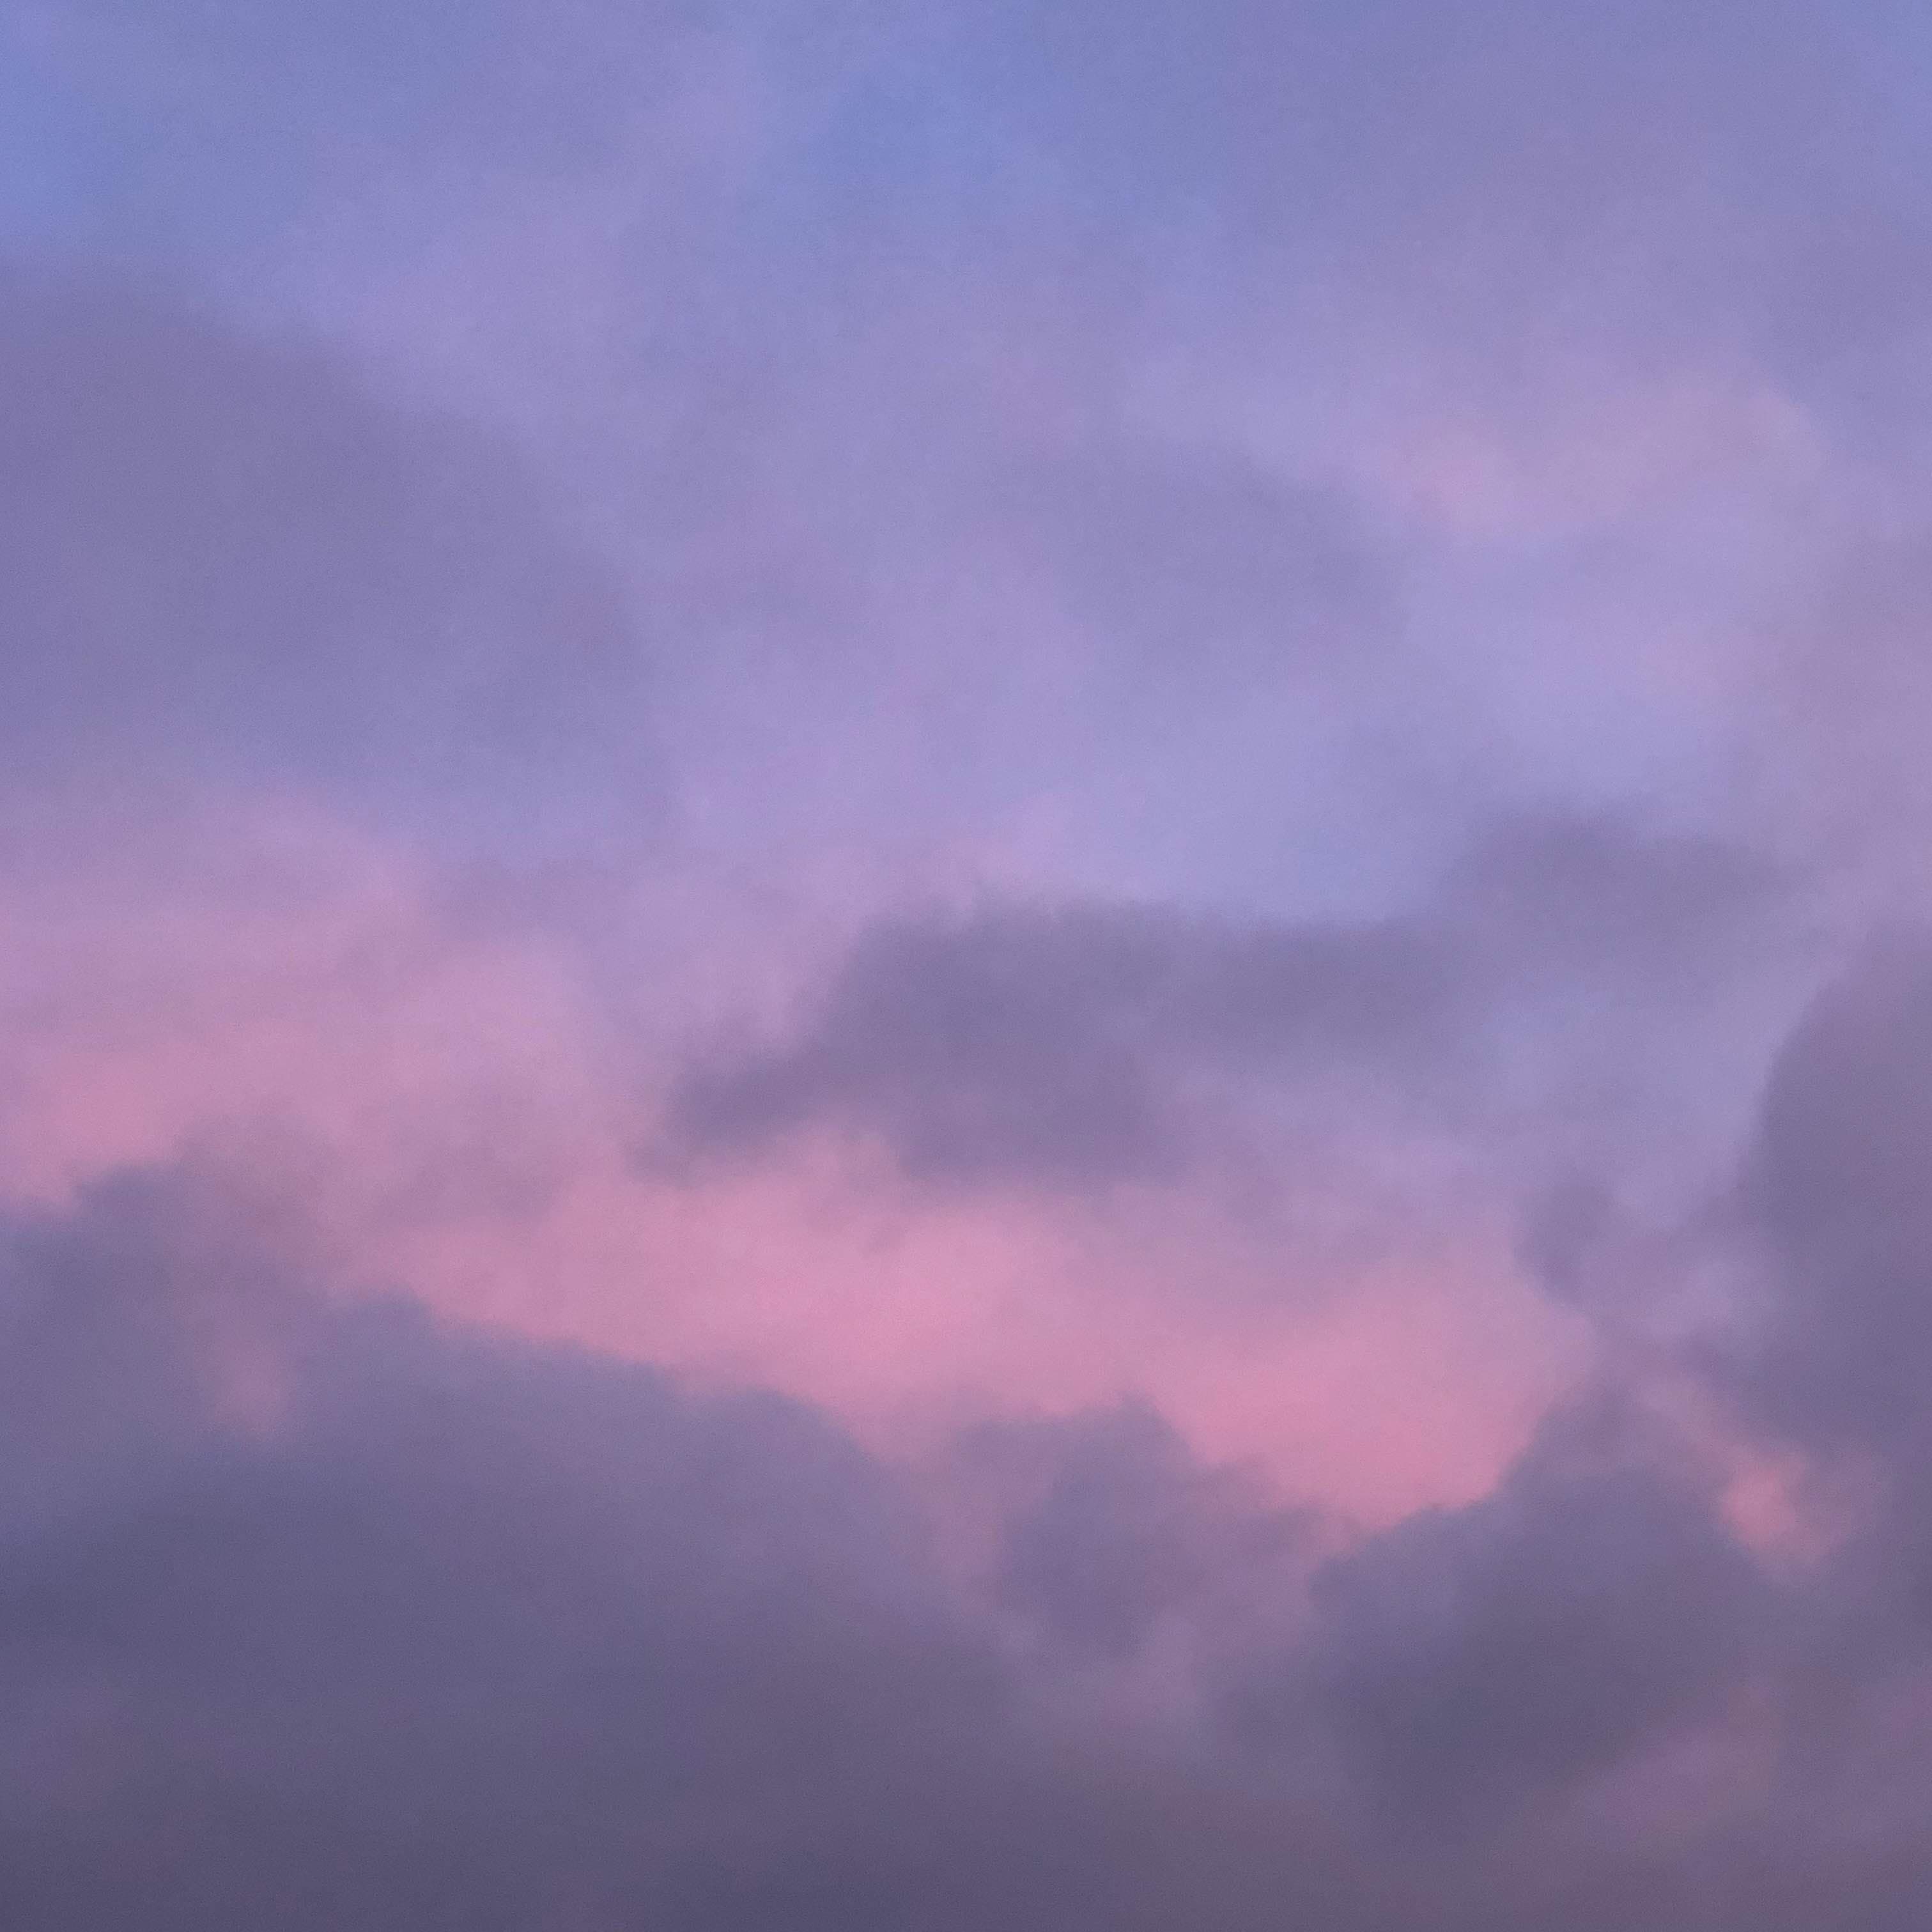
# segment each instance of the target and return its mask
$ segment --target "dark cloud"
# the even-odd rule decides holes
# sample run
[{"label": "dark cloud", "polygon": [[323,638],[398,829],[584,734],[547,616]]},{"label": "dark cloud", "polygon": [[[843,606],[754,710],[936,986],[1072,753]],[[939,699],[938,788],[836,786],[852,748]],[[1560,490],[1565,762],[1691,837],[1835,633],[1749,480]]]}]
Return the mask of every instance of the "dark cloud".
[{"label": "dark cloud", "polygon": [[1106,1411],[1058,1420],[983,1424],[964,1433],[949,1460],[947,1487],[991,1496],[998,1527],[983,1577],[991,1604],[1055,1652],[1120,1660],[1141,1649],[1163,1624],[1243,1615],[1279,1621],[1313,1560],[1316,1525],[1311,1516],[1282,1507],[1263,1484],[1234,1472],[1204,1469],[1156,1409],[1136,1401]]},{"label": "dark cloud", "polygon": [[[694,1403],[651,1373],[448,1333],[399,1306],[330,1313],[259,1250],[183,1242],[206,1188],[163,1176],[107,1187],[68,1220],[15,1230],[5,1258],[8,1363],[39,1395],[8,1407],[9,1472],[56,1466],[67,1491],[21,1483],[6,1509],[0,1645],[38,1742],[0,1799],[0,1864],[20,1924],[243,1924],[266,1913],[292,1926],[614,1924],[668,1912],[687,1923],[805,1924],[860,1910],[867,1887],[903,1888],[888,1817],[910,1786],[962,1778],[1005,1720],[988,1658],[940,1600],[908,1512],[887,1480],[832,1429],[776,1398]],[[206,1312],[241,1274],[240,1311],[277,1329],[261,1367],[275,1384],[262,1414],[232,1408],[220,1325]]]},{"label": "dark cloud", "polygon": [[557,533],[514,459],[478,434],[381,401],[331,355],[298,343],[258,340],[127,287],[68,284],[18,273],[0,281],[0,518],[7,554],[0,584],[0,736],[14,784],[83,777],[98,790],[212,775],[279,790],[319,788],[358,810],[394,808],[514,836],[516,815],[500,810],[501,791],[541,761],[550,790],[543,809],[566,809],[583,779],[601,779],[605,798],[641,787],[636,645],[613,584]]},{"label": "dark cloud", "polygon": [[1820,1726],[1820,1751],[1856,1756],[1869,1712],[1922,1671],[1932,1625],[1932,1498],[1924,1388],[1932,1354],[1932,945],[1918,930],[1885,933],[1816,996],[1773,1066],[1736,1204],[1758,1264],[1740,1336],[1709,1358],[1724,1391],[1753,1428],[1802,1448],[1816,1472],[1823,1518],[1837,1544],[1834,1563],[1812,1611],[1822,1633],[1803,1679],[1807,1714]]},{"label": "dark cloud", "polygon": [[[1215,1778],[1190,1778],[1159,1748],[1119,1753],[1055,1720],[1005,1658],[998,1630],[943,1580],[905,1488],[823,1418],[775,1396],[693,1397],[653,1372],[442,1327],[400,1304],[333,1302],[208,1172],[124,1176],[61,1215],[14,1224],[0,1252],[0,1318],[9,1365],[39,1391],[5,1414],[8,1466],[62,1474],[10,1487],[1,1505],[0,1877],[16,1924],[188,1927],[610,1928],[642,1922],[740,1928],[1161,1926],[1192,1910],[1217,1928],[1259,1927],[1285,1904],[1360,1917],[1376,1884],[1305,1816],[1246,1802],[1220,1816]],[[1146,1486],[1144,1429],[1128,1428],[1118,1479],[1076,1453],[1050,1488]],[[1188,1483],[1174,1447],[1155,1444],[1154,1483],[1177,1518]]]},{"label": "dark cloud", "polygon": [[1324,1630],[1314,1646],[1310,1702],[1364,1769],[1373,1798],[1405,1819],[1462,1823],[1556,1798],[1574,1782],[1696,1724],[1723,1718],[1725,1698],[1749,1681],[1768,1634],[1772,1594],[1756,1565],[1717,1518],[1710,1491],[1685,1474],[1682,1458],[1618,1447],[1615,1421],[1586,1407],[1560,1413],[1496,1494],[1461,1511],[1420,1514],[1330,1567],[1315,1582]]},{"label": "dark cloud", "polygon": [[[1825,1668],[1816,1580],[1795,1591],[1743,1552],[1662,1425],[1618,1397],[1571,1404],[1485,1501],[1416,1518],[1322,1562],[1319,1526],[1235,1473],[1202,1469],[1150,1410],[982,1430],[962,1439],[948,1476],[998,1498],[992,1537],[968,1578],[936,1556],[920,1494],[813,1412],[772,1396],[694,1396],[653,1370],[444,1326],[402,1304],[342,1298],[314,1276],[280,1200],[205,1168],[123,1175],[62,1214],[13,1221],[0,1252],[7,1484],[0,1493],[0,1878],[20,1925],[380,1927],[842,1928],[1196,1925],[1232,1932],[1310,1918],[1338,1928],[1657,1924],[1720,1932],[1805,1924],[1803,1906],[1842,1887],[1841,1922],[1889,1928],[1923,1888],[1878,1842],[1850,1858],[1860,1754],[1751,1732],[1748,1720]],[[1757,1754],[1710,1820],[1624,1815],[1677,1748],[1712,1743]],[[1203,1701],[1149,1707],[1135,1686],[1151,1654],[1198,1673]],[[1852,1736],[1878,1735],[1854,1696]],[[1869,1649],[1850,1666],[1882,1686]]]},{"label": "dark cloud", "polygon": [[796,1044],[692,1074],[673,1100],[674,1139],[696,1151],[751,1146],[818,1120],[879,1134],[910,1174],[925,1180],[1081,1184],[1166,1173],[1186,1157],[1186,1127],[1174,1084],[1189,1061],[1240,1067],[1376,1057],[1426,1040],[1456,995],[1456,961],[1430,938],[1395,929],[1269,930],[1134,908],[994,906],[962,920],[885,926],[860,940]]},{"label": "dark cloud", "polygon": [[879,1137],[913,1178],[964,1183],[1082,1184],[1172,1174],[1193,1154],[1201,1082],[1264,1088],[1336,1075],[1443,1102],[1452,1076],[1474,1093],[1490,1027],[1550,1000],[1588,1003],[1592,1021],[1622,1031],[1645,1006],[1713,990],[1778,894],[1774,868],[1740,850],[1697,840],[1641,837],[1617,826],[1555,820],[1500,827],[1418,912],[1350,925],[1246,923],[1152,907],[994,903],[960,916],[890,922],[860,937],[791,1040],[697,1064],[673,1095],[668,1120],[673,1145],[696,1154],[754,1148],[796,1128],[822,1123]]},{"label": "dark cloud", "polygon": [[1770,1293],[1762,1349],[1748,1377],[1750,1399],[1781,1431],[1809,1440],[1891,1449],[1922,1428],[1923,1376],[1932,1360],[1932,945],[1904,934],[1877,943],[1850,971],[1821,993],[1784,1046],[1772,1072],[1744,1179],[1744,1205],[1769,1250]]},{"label": "dark cloud", "polygon": [[1628,976],[1638,998],[1658,982],[1708,989],[1730,980],[1760,921],[1793,881],[1778,860],[1721,839],[1648,833],[1617,819],[1556,813],[1504,818],[1486,826],[1452,868],[1438,898],[1442,916],[1498,953],[1514,945],[1533,973],[1559,979]]}]

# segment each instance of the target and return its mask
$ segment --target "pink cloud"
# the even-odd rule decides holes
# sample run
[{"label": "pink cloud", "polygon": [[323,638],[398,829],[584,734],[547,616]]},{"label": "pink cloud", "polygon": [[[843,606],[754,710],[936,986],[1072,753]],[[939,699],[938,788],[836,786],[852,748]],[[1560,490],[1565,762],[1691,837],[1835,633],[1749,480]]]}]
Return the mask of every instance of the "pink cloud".
[{"label": "pink cloud", "polygon": [[[860,1152],[820,1142],[730,1174],[670,1177],[634,1159],[635,1066],[608,1065],[576,972],[554,940],[455,918],[403,853],[296,814],[176,830],[165,873],[127,856],[8,883],[6,914],[23,934],[0,988],[8,1020],[0,1188],[17,1201],[61,1199],[95,1174],[207,1144],[279,1171],[345,1278],[404,1288],[448,1312],[734,1382],[770,1384],[833,1407],[878,1442],[908,1448],[974,1413],[1062,1413],[1144,1394],[1210,1456],[1256,1460],[1291,1490],[1367,1521],[1482,1493],[1575,1370],[1576,1338],[1516,1272],[1498,1216],[1421,1227],[1352,1258],[1346,1244],[1283,1245],[1282,1232],[1196,1188],[1148,1189],[1096,1208],[1064,1201],[960,1200],[911,1190]],[[742,986],[772,980],[770,960],[740,958],[731,970]],[[674,1010],[682,994],[668,973],[658,998]]]}]

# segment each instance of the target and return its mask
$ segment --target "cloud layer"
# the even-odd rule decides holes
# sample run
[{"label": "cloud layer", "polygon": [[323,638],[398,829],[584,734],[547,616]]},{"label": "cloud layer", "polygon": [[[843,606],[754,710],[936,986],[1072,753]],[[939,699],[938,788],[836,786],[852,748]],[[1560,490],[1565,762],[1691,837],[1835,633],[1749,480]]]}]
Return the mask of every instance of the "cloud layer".
[{"label": "cloud layer", "polygon": [[1889,4],[1482,5],[850,4],[192,8],[54,0],[0,24],[0,1896],[27,1928],[1106,1928],[1884,1932],[1922,1922],[1932,1566],[1919,1391],[1928,1364],[1927,735],[1923,28]]},{"label": "cloud layer", "polygon": [[1895,1315],[1894,1251],[1832,1264],[1834,1355],[1820,1380],[1808,1344],[1822,1276],[1814,1234],[1857,1222],[1868,1204],[1872,1050],[1932,1011],[1918,962],[1835,988],[1786,1049],[1761,1129],[1764,1159],[1790,1145],[1792,1095],[1857,1126],[1806,1134],[1804,1214],[1761,1231],[1768,1319],[1709,1386],[1778,1413],[1756,1441],[1865,1457],[1875,1499],[1817,1546],[1786,1553],[1744,1535],[1727,1511],[1724,1460],[1634,1370],[1561,1404],[1492,1496],[1346,1540],[1242,1474],[1203,1467],[1149,1411],[972,1430],[920,1472],[892,1470],[812,1409],[767,1394],[695,1394],[657,1371],[437,1322],[401,1302],[338,1298],[299,1209],[208,1163],[125,1172],[7,1232],[7,1575],[0,1630],[15,1690],[0,1792],[10,1893],[32,1922],[181,1922],[620,1924],[667,1912],[694,1924],[1154,1923],[1182,1910],[1216,1928],[1314,1911],[1344,1925],[1568,1921],[1587,1894],[1645,1924],[1801,1925],[1827,1892],[1848,1924],[1889,1926],[1920,1909],[1910,1803],[1870,1810],[1874,1766],[1901,1780],[1916,1760],[1897,1725],[1928,1682],[1916,1434],[1868,1394],[1916,1375],[1926,1349]]}]

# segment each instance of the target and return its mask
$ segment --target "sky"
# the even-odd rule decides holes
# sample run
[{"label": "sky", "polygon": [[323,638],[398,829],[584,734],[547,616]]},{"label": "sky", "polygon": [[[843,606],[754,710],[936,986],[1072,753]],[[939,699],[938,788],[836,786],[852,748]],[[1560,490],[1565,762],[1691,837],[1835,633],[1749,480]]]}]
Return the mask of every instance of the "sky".
[{"label": "sky", "polygon": [[0,1896],[22,1932],[1916,1932],[1932,1907],[1932,27],[1900,0],[0,0]]}]

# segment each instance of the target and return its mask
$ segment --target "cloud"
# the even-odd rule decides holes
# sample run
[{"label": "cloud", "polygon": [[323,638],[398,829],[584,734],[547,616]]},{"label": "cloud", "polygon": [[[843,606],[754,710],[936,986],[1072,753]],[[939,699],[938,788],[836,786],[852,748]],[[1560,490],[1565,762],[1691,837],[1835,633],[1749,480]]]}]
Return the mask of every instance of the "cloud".
[{"label": "cloud", "polygon": [[[1932,972],[1916,940],[1880,946],[1786,1025],[1880,898],[1920,912],[1922,188],[1922,33],[1898,8],[1712,0],[1592,14],[1533,4],[934,3],[386,10],[56,0],[0,28],[31,58],[34,124],[76,147],[13,209],[77,266],[0,286],[0,902],[16,934],[0,978],[0,1893],[26,1926],[958,1928],[1767,1932],[1922,1923],[1932,1559],[1920,1404],[1932,1235],[1919,1176]],[[129,254],[220,289],[225,310],[86,278]]]},{"label": "cloud", "polygon": [[[987,1658],[945,1608],[892,1483],[823,1422],[774,1397],[695,1403],[651,1372],[445,1330],[399,1304],[329,1310],[288,1260],[247,1244],[183,1250],[178,1226],[202,1219],[211,1190],[197,1176],[157,1174],[104,1186],[68,1218],[12,1231],[5,1268],[8,1361],[38,1380],[42,1400],[8,1406],[13,1468],[58,1464],[66,1492],[11,1486],[0,1633],[13,1676],[44,1700],[52,1736],[0,1797],[10,1894],[30,1924],[80,1910],[98,1924],[227,1923],[272,1911],[293,1924],[541,1924],[576,1910],[602,1924],[639,1910],[677,1910],[692,1922],[755,1922],[880,1880],[852,1867],[897,1786],[963,1775],[946,1761],[1000,1730]],[[206,1304],[229,1288],[250,1319],[268,1321],[283,1397],[262,1426],[235,1422],[197,1375],[220,1359]]]},{"label": "cloud", "polygon": [[1871,1446],[1889,1456],[1916,1437],[1921,1373],[1932,1354],[1932,1208],[1924,1183],[1931,1124],[1925,1076],[1932,1066],[1932,951],[1922,936],[1906,932],[1881,939],[1815,1000],[1772,1068],[1744,1179],[1744,1206],[1768,1250],[1770,1298],[1760,1318],[1763,1352],[1750,1366],[1746,1392],[1769,1421],[1801,1440]]},{"label": "cloud", "polygon": [[1082,1184],[1172,1176],[1190,1162],[1199,1135],[1196,1097],[1204,1076],[1238,1089],[1340,1079],[1444,1106],[1446,1082],[1480,1083],[1490,1029],[1544,1000],[1594,994],[1652,1006],[1702,997],[1720,985],[1744,934],[1768,916],[1779,891],[1774,868],[1746,852],[1693,838],[1648,838],[1612,824],[1555,819],[1501,825],[1453,871],[1436,897],[1414,912],[1348,925],[1246,922],[1160,907],[992,902],[956,916],[891,920],[860,936],[790,1040],[697,1064],[671,1096],[670,1142],[686,1153],[752,1150],[806,1125],[825,1123],[880,1138],[910,1178],[964,1184]]},{"label": "cloud", "polygon": [[[0,1726],[0,1865],[22,1924],[379,1925],[613,1928],[656,1916],[730,1932],[778,1925],[1101,1927],[1190,1922],[1238,1932],[1300,1912],[1339,1926],[1544,1923],[1577,1886],[1700,1932],[1804,1924],[1798,1904],[1845,1876],[1840,1823],[1856,1816],[1856,1765],[1789,1758],[1751,1713],[1802,1682],[1816,1618],[1729,1536],[1682,1447],[1621,1400],[1579,1403],[1544,1432],[1495,1496],[1346,1547],[1244,1472],[1205,1468],[1146,1410],[972,1434],[916,1484],[798,1402],[752,1391],[698,1395],[660,1371],[446,1324],[320,1272],[294,1204],[207,1163],[122,1174],[59,1211],[12,1221],[0,1246],[8,1480],[0,1492],[0,1646],[11,1691]],[[1850,1922],[1876,1925],[1916,1891],[1877,1860],[1844,1896]],[[1780,1906],[1709,1876],[1757,1847],[1791,1878]],[[950,1495],[990,1514],[960,1568],[938,1535]],[[1684,1793],[1664,1817],[1637,1802],[1658,1779]]]},{"label": "cloud", "polygon": [[10,563],[0,594],[9,692],[2,731],[12,784],[123,796],[210,784],[320,796],[351,814],[374,809],[447,830],[485,816],[500,842],[517,836],[516,816],[495,806],[505,788],[542,766],[550,795],[524,815],[567,812],[592,780],[598,812],[652,788],[638,706],[638,652],[620,596],[602,570],[558,533],[515,459],[474,431],[380,400],[328,352],[301,342],[249,338],[200,312],[122,286],[15,273],[0,284],[0,510],[10,532]]},{"label": "cloud", "polygon": [[1241,931],[1148,910],[1078,907],[992,908],[957,924],[897,925],[866,936],[842,967],[823,1010],[798,1046],[692,1078],[673,1102],[673,1134],[692,1148],[749,1145],[824,1116],[878,1130],[913,1177],[971,1181],[1085,1181],[1160,1174],[1184,1152],[1167,1061],[1372,1052],[1433,1016],[1449,965],[1397,934]]},{"label": "cloud", "polygon": [[1456,1513],[1424,1512],[1330,1567],[1315,1584],[1324,1624],[1312,1665],[1313,1702],[1360,1762],[1375,1799],[1402,1818],[1460,1823],[1554,1799],[1577,1780],[1702,1722],[1718,1721],[1760,1660],[1772,1600],[1764,1578],[1720,1518],[1710,1491],[1682,1458],[1604,1453],[1604,1420],[1584,1407],[1558,1412],[1496,1492]]},{"label": "cloud", "polygon": [[1286,1508],[1252,1469],[1204,1467],[1174,1426],[1150,1404],[1139,1400],[1051,1420],[984,1422],[965,1430],[949,1450],[943,1492],[956,1510],[961,1499],[991,1498],[994,1534],[981,1562],[988,1601],[1054,1654],[1123,1662],[1174,1629],[1223,1616],[1269,1624],[1288,1619],[1322,1546],[1318,1513]]},{"label": "cloud", "polygon": [[[128,1174],[5,1234],[0,1308],[10,1363],[38,1382],[38,1399],[8,1409],[10,1468],[59,1467],[63,1483],[11,1485],[0,1504],[0,1648],[14,1693],[0,1722],[0,1863],[20,1923],[168,1927],[235,1924],[611,1928],[658,1916],[702,1926],[1157,1924],[1193,1905],[1211,1925],[1246,1925],[1252,1898],[1317,1900],[1357,1881],[1312,1821],[1288,1815],[1264,1835],[1158,1745],[1068,1726],[932,1556],[910,1490],[818,1414],[770,1395],[693,1396],[656,1372],[438,1324],[401,1303],[338,1300],[305,1260],[298,1222],[206,1167]],[[278,1384],[272,1410],[237,1411],[223,1381],[242,1334],[259,1344]],[[1108,1475],[1104,1426],[1084,1475],[1078,1449],[1050,1490]],[[1192,1486],[1167,1450],[1170,1515]]]}]

